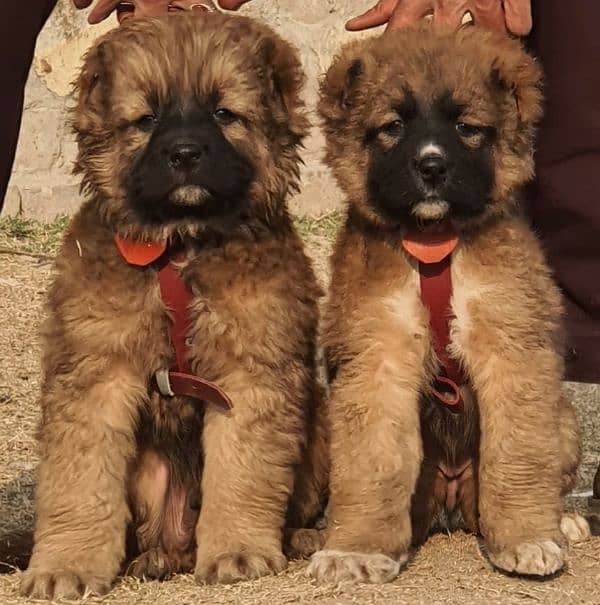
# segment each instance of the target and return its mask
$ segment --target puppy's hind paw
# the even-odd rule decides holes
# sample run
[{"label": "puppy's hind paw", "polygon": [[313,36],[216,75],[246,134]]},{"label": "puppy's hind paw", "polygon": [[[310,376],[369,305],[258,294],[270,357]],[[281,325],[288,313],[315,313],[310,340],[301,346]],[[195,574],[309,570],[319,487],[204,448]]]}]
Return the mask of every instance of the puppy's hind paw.
[{"label": "puppy's hind paw", "polygon": [[325,541],[324,532],[316,529],[286,529],[284,533],[284,552],[288,559],[304,559],[308,558],[323,547]]},{"label": "puppy's hind paw", "polygon": [[313,577],[320,583],[338,584],[343,583],[367,583],[380,584],[392,581],[397,577],[402,566],[406,561],[408,557],[404,554],[398,561],[383,554],[367,554],[347,552],[332,550],[321,550],[313,555],[306,574]]},{"label": "puppy's hind paw", "polygon": [[168,554],[161,548],[153,548],[141,554],[129,564],[124,575],[132,576],[141,580],[162,580],[176,573],[188,573],[193,571],[193,562],[196,554],[191,552],[186,553]]},{"label": "puppy's hind paw", "polygon": [[591,536],[590,526],[587,520],[582,516],[576,513],[564,513],[561,519],[560,526],[561,532],[567,540],[569,544],[574,544],[587,541]]},{"label": "puppy's hind paw", "polygon": [[551,575],[561,570],[564,565],[563,549],[553,540],[540,540],[538,541],[524,542],[513,547],[509,547],[495,553],[490,552],[489,556],[493,565],[507,572],[522,575],[541,577]]}]

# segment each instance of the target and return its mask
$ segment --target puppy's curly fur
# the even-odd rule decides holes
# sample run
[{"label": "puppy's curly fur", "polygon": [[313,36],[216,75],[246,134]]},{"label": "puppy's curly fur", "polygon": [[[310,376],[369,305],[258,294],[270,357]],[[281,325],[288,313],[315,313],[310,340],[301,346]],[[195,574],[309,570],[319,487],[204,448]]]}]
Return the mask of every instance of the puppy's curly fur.
[{"label": "puppy's curly fur", "polygon": [[[326,160],[347,198],[348,212],[332,258],[333,276],[324,323],[323,341],[331,376],[331,490],[328,537],[324,549],[313,557],[309,572],[321,581],[388,581],[396,575],[412,544],[425,540],[436,516],[460,511],[468,528],[482,533],[492,562],[505,571],[536,575],[552,574],[563,567],[564,538],[561,532],[561,493],[572,486],[579,455],[576,424],[571,406],[561,398],[562,358],[561,300],[539,244],[519,209],[520,188],[533,176],[533,131],[541,114],[540,69],[515,39],[473,28],[458,32],[436,32],[426,27],[392,32],[345,46],[323,80],[319,109],[326,138]],[[468,383],[463,386],[464,413],[456,416],[426,396],[437,368],[427,312],[420,298],[417,265],[401,246],[402,237],[410,230],[435,229],[439,221],[453,228],[460,240],[452,260],[451,353],[464,368]],[[446,173],[439,172],[435,188],[417,165],[425,153],[441,160]],[[443,213],[431,221],[418,213],[428,202]],[[471,460],[470,472],[444,478],[439,468],[461,469]],[[450,490],[458,493],[459,508],[447,510]]]},{"label": "puppy's curly fur", "polygon": [[[35,544],[29,566],[21,581],[21,593],[40,598],[74,597],[85,591],[106,593],[125,562],[127,528],[136,558],[129,570],[139,576],[159,577],[168,572],[193,569],[199,582],[232,582],[282,570],[287,563],[281,549],[284,523],[301,528],[318,516],[327,473],[319,390],[314,361],[320,290],[286,208],[286,195],[297,185],[300,143],[309,128],[300,95],[304,78],[296,51],[266,26],[242,17],[186,14],[132,22],[106,35],[89,51],[76,86],[78,101],[73,118],[79,149],[77,167],[87,199],[71,224],[56,263],[56,275],[49,294],[45,326],[40,430],[41,461],[36,492]],[[194,373],[223,387],[235,406],[229,417],[186,398],[163,398],[150,386],[154,371],[171,365],[173,354],[155,268],[127,265],[115,247],[114,234],[140,241],[164,241],[185,251],[180,274],[192,293],[189,353]]]}]

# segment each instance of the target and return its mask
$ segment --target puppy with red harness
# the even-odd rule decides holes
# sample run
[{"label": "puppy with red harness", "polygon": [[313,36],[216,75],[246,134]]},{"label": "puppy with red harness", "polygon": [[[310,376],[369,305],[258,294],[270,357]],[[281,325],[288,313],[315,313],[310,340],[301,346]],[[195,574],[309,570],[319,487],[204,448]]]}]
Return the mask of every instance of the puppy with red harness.
[{"label": "puppy with red harness", "polygon": [[561,300],[539,244],[520,211],[521,188],[532,176],[534,127],[541,114],[538,66],[515,40],[474,27],[445,32],[423,25],[348,44],[341,49],[323,81],[319,106],[326,142],[326,160],[345,195],[347,214],[332,257],[332,276],[322,338],[332,379],[328,413],[331,430],[329,529],[324,549],[313,555],[309,571],[319,582],[350,581],[381,583],[394,579],[408,559],[411,547],[421,544],[432,529],[464,527],[483,536],[491,562],[502,570],[529,575],[551,575],[563,567],[566,539],[584,539],[590,532],[585,520],[562,517],[560,495],[573,486],[578,460],[578,437],[573,408],[562,396]]},{"label": "puppy with red harness", "polygon": [[73,122],[78,148],[76,172],[82,176],[83,201],[65,236],[48,296],[47,319],[43,329],[44,375],[41,391],[40,462],[36,493],[36,523],[32,556],[21,580],[21,594],[46,599],[107,592],[120,571],[142,578],[161,578],[178,571],[193,571],[201,583],[231,583],[282,571],[287,563],[286,529],[310,530],[321,510],[327,474],[321,400],[316,361],[319,286],[286,204],[299,179],[299,146],[309,127],[300,93],[304,78],[297,51],[268,26],[248,18],[203,11],[199,17],[184,11],[154,19],[129,19],[96,42],[86,55],[77,82]]}]

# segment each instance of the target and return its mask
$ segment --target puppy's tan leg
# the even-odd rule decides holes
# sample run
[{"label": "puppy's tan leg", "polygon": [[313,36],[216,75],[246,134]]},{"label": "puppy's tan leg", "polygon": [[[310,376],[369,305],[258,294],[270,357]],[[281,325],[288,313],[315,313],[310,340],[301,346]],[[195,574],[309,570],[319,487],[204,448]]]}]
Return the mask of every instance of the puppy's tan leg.
[{"label": "puppy's tan leg", "polygon": [[[257,383],[257,376],[269,375],[269,369],[256,370],[256,376],[241,372],[223,386],[234,402],[234,411],[227,417],[209,408],[205,417],[203,444],[205,458],[202,482],[202,506],[196,534],[198,547],[195,577],[201,583],[232,583],[282,571],[288,563],[282,552],[282,532],[287,506],[293,487],[295,465],[299,462],[304,428],[302,406],[304,402],[297,389],[274,381],[270,385]],[[289,367],[289,375],[298,378],[305,372],[301,369]]]},{"label": "puppy's tan leg", "polygon": [[579,429],[573,406],[567,398],[563,395],[560,400],[559,414],[560,442],[561,478],[561,494],[565,495],[575,487],[577,476],[577,470],[579,465],[581,454],[579,434]]},{"label": "puppy's tan leg", "polygon": [[81,364],[91,374],[75,373],[55,376],[45,385],[42,399],[43,417],[40,433],[41,455],[36,496],[36,515],[35,544],[29,566],[22,578],[20,588],[22,595],[44,599],[77,597],[87,590],[99,594],[105,593],[114,581],[124,557],[126,528],[130,515],[126,493],[126,478],[128,466],[135,454],[135,429],[139,405],[145,394],[145,385],[126,367],[92,362],[88,359]]},{"label": "puppy's tan leg", "polygon": [[169,484],[169,471],[167,463],[155,450],[145,449],[138,457],[135,470],[131,481],[130,494],[136,527],[135,531],[137,540],[137,546],[142,553],[159,545],[164,521],[165,501]]},{"label": "puppy's tan leg", "polygon": [[[162,579],[174,573],[188,573],[193,570],[195,559],[194,533],[198,517],[199,503],[198,480],[173,468],[177,463],[176,455],[167,451],[161,452],[146,447],[138,457],[137,467],[132,479],[130,487],[137,546],[137,555],[127,567],[127,574],[138,578],[149,579]],[[190,451],[191,459],[196,459]]]},{"label": "puppy's tan leg", "polygon": [[329,470],[328,431],[327,432],[326,406],[324,389],[319,388],[314,397],[314,404],[307,419],[306,442],[303,452],[302,462],[296,473],[293,495],[291,499],[287,517],[287,526],[291,529],[301,529],[314,524],[318,516],[324,512],[324,503],[326,498]]},{"label": "puppy's tan leg", "polygon": [[446,490],[445,485],[441,486],[438,467],[434,462],[425,459],[422,465],[414,496],[411,503],[411,515],[413,536],[412,541],[413,546],[420,546],[426,541],[429,535],[433,521],[436,516],[442,510],[442,505],[445,501]]},{"label": "puppy's tan leg", "polygon": [[194,531],[198,516],[197,511],[190,506],[188,489],[172,483],[166,486],[162,508],[149,511],[149,515],[139,529],[146,530],[142,533],[138,530],[137,534],[142,551],[131,563],[127,570],[127,574],[142,579],[163,579],[174,573],[188,573],[193,570],[195,561],[194,538]]},{"label": "puppy's tan leg", "polygon": [[313,555],[308,572],[319,581],[336,583],[346,581],[382,583],[394,579],[406,559],[411,540],[410,502],[415,489],[422,457],[418,404],[422,359],[420,355],[414,357],[407,350],[405,359],[388,356],[373,347],[339,370],[330,404],[331,426],[331,455],[330,510],[325,548]]},{"label": "puppy's tan leg", "polygon": [[[575,487],[577,476],[577,470],[579,465],[581,453],[578,424],[573,407],[568,399],[563,394],[560,404],[560,426],[562,479],[561,480],[561,492],[564,496]],[[570,544],[586,541],[591,537],[591,531],[588,521],[581,515],[577,513],[564,513],[561,518],[560,531]]]},{"label": "puppy's tan leg", "polygon": [[170,572],[169,560],[160,543],[164,525],[165,503],[169,486],[169,470],[166,461],[155,451],[151,449],[146,449],[139,454],[131,481],[130,494],[134,516],[135,532],[138,554],[134,560],[127,566],[126,574],[139,578],[160,579]]},{"label": "puppy's tan leg", "polygon": [[290,559],[308,558],[324,545],[324,532],[313,527],[319,515],[324,513],[324,508],[327,492],[329,469],[328,435],[326,423],[325,390],[319,388],[314,398],[315,404],[307,420],[307,434],[302,461],[296,473],[293,493],[287,515],[283,544],[284,554]]},{"label": "puppy's tan leg", "polygon": [[560,492],[562,465],[560,458],[560,384],[557,378],[560,374],[560,361],[552,351],[529,351],[520,358],[515,349],[512,360],[493,354],[481,355],[473,367],[474,383],[479,396],[481,424],[480,499],[480,526],[493,564],[505,571],[539,576],[552,574],[563,568],[564,558],[562,547],[564,543],[559,527],[561,512]]}]

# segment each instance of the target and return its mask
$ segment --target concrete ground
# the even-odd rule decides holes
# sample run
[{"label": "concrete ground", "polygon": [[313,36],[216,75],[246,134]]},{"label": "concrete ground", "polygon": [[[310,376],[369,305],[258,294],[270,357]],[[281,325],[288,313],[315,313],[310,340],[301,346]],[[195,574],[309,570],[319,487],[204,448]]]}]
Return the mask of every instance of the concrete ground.
[{"label": "concrete ground", "polygon": [[[555,579],[540,582],[508,577],[492,570],[474,537],[457,533],[435,536],[422,548],[395,582],[384,586],[363,586],[348,588],[318,587],[304,575],[305,564],[295,563],[282,575],[234,586],[200,587],[187,575],[165,582],[140,583],[132,580],[121,581],[106,598],[86,601],[125,605],[190,604],[228,604],[267,605],[315,602],[325,604],[378,603],[435,604],[486,604],[557,603],[600,604],[600,537],[571,548],[567,570]],[[0,535],[7,529],[32,527],[32,492],[36,462],[35,428],[38,416],[39,364],[40,355],[38,334],[43,300],[51,272],[51,259],[65,224],[64,219],[47,226],[19,219],[0,220]],[[582,430],[583,456],[578,490],[589,489],[592,474],[600,459],[600,388],[568,385],[567,389],[575,403]],[[329,215],[316,219],[303,219],[299,225],[323,284],[327,279],[327,258],[339,219],[338,215]],[[15,605],[28,602],[17,597],[19,573],[0,575],[0,604]],[[570,505],[584,505],[584,498],[576,498]]]}]

